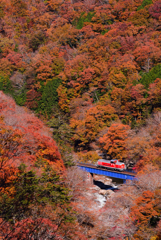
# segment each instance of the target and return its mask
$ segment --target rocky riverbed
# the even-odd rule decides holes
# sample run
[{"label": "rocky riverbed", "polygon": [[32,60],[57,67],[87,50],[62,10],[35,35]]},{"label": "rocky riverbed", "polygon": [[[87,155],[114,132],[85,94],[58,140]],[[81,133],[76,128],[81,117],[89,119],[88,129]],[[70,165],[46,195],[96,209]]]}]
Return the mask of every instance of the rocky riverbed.
[{"label": "rocky riverbed", "polygon": [[112,198],[115,194],[115,189],[117,189],[117,186],[111,181],[113,180],[104,176],[96,175],[94,175],[93,178],[93,186],[92,183],[88,190],[85,194],[88,199],[91,199],[92,205],[91,203],[90,209],[97,209],[97,210],[103,207],[105,204],[107,200],[107,199]]}]

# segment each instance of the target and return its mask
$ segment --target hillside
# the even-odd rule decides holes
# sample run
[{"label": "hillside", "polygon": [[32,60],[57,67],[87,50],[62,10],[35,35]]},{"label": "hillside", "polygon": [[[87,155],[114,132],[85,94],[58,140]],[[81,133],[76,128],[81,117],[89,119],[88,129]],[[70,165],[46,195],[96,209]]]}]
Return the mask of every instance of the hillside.
[{"label": "hillside", "polygon": [[[55,142],[52,138],[48,128],[32,113],[25,108],[17,106],[11,98],[0,92],[0,239],[54,239],[59,240],[64,239],[64,235],[70,239],[86,239],[80,231],[71,204],[70,190],[67,186],[65,179],[66,173],[63,161],[61,157]],[[77,231],[77,238],[75,237]]]},{"label": "hillside", "polygon": [[[160,40],[160,1],[121,1],[92,0],[80,1],[61,1],[49,0],[45,1],[9,0],[7,2],[2,0],[0,4],[0,20],[1,24],[0,35],[0,89],[13,96],[17,104],[26,106],[36,112],[41,118],[50,120],[49,124],[57,135],[57,142],[61,149],[61,152],[67,155],[64,159],[70,166],[71,153],[71,144],[77,152],[84,150],[89,152],[88,156],[80,154],[79,159],[99,159],[94,150],[100,148],[100,138],[104,136],[113,122],[129,125],[132,129],[145,124],[145,119],[160,109],[160,79],[161,75],[160,64],[161,57]],[[126,154],[117,155],[117,153],[112,154],[108,148],[101,148],[109,157],[119,157],[123,160],[127,159]]]},{"label": "hillside", "polygon": [[[156,175],[160,180],[161,156],[161,9],[161,0],[81,0],[0,0],[0,119],[1,183],[2,195],[0,201],[0,208],[7,210],[1,212],[2,225],[7,222],[3,231],[6,237],[12,235],[11,239],[15,239],[23,228],[32,222],[31,233],[36,226],[43,222],[44,232],[49,240],[62,238],[69,239],[94,239],[123,239],[127,237],[142,240],[160,239],[160,214],[161,184],[155,182]],[[118,212],[112,213],[110,221],[110,212],[113,207],[112,201],[106,204],[97,223],[99,213],[92,213],[87,211],[90,202],[82,196],[84,189],[78,187],[81,183],[74,178],[76,182],[76,187],[69,180],[76,161],[95,163],[100,157],[100,152],[107,159],[116,158],[126,163],[127,167],[134,166],[141,180],[122,189],[115,197],[116,205],[123,213]],[[30,194],[32,190],[27,188],[30,193],[24,193],[25,198],[29,195],[29,201],[20,198],[19,193],[25,178],[32,180],[35,195]],[[11,211],[10,206],[15,206],[18,200],[18,206],[23,205],[17,216],[17,210]],[[153,187],[144,183],[148,178],[148,173],[152,180]],[[123,225],[118,221],[124,217],[129,220]],[[116,221],[120,227],[113,235],[112,224],[117,229]],[[44,188],[51,184],[51,188],[46,196]],[[102,227],[97,227],[100,223],[104,222],[107,217],[109,226],[104,223]],[[54,187],[56,203],[51,202]],[[45,239],[43,234],[40,230],[38,239]],[[85,207],[80,207],[82,198],[86,202]],[[51,230],[49,235],[46,229],[50,226]],[[12,226],[20,230],[11,231]],[[142,215],[136,210],[143,209]],[[61,223],[57,220],[63,215]],[[120,207],[120,198],[124,205]],[[46,224],[45,219],[51,220]],[[51,181],[52,176],[56,184]],[[24,238],[30,237],[24,234]]]}]

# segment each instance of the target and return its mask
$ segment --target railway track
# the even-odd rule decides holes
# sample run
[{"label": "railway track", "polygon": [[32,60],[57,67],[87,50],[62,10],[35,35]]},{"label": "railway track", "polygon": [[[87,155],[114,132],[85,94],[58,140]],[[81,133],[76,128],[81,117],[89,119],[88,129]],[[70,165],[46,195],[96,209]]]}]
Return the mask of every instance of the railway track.
[{"label": "railway track", "polygon": [[116,172],[122,174],[124,174],[132,176],[136,176],[136,173],[135,173],[131,171],[120,171],[108,169],[100,167],[95,166],[94,164],[82,163],[78,162],[80,163],[75,164],[78,166],[87,167],[97,169],[101,169],[99,170],[114,172],[115,173]]}]

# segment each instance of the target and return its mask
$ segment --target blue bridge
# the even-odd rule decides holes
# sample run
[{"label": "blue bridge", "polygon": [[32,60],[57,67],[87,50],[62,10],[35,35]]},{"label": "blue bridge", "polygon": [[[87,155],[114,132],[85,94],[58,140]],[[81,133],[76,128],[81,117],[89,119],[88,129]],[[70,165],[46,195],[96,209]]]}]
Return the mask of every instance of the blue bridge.
[{"label": "blue bridge", "polygon": [[92,164],[86,164],[82,163],[84,164],[78,164],[78,167],[90,173],[92,174],[90,175],[96,174],[100,175],[104,175],[108,177],[114,178],[121,179],[124,181],[128,180],[132,180],[136,179],[135,175],[136,175],[135,173],[127,171],[121,172],[108,170],[104,170],[99,168],[97,168],[93,165],[92,167]]}]

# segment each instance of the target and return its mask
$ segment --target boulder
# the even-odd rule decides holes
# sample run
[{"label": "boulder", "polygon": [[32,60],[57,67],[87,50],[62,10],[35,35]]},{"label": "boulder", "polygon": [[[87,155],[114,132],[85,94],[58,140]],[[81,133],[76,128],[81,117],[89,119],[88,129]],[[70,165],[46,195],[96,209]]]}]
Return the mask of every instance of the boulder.
[{"label": "boulder", "polygon": [[112,181],[112,179],[108,178],[106,178],[106,180],[104,182],[105,185],[111,185]]},{"label": "boulder", "polygon": [[106,195],[108,198],[112,197],[115,193],[111,190],[106,190]]},{"label": "boulder", "polygon": [[100,189],[99,194],[104,196],[108,197],[108,198],[113,196],[114,194],[115,193],[111,190],[106,190]]},{"label": "boulder", "polygon": [[10,79],[12,83],[12,86],[16,89],[14,90],[18,90],[21,89],[24,85],[26,77],[26,75],[25,77],[22,73],[18,72],[15,72]]},{"label": "boulder", "polygon": [[99,194],[103,195],[103,196],[107,195],[107,190],[100,189]]},{"label": "boulder", "polygon": [[94,185],[93,185],[88,189],[92,190],[99,191],[100,189],[98,186]]},{"label": "boulder", "polygon": [[105,176],[95,175],[94,175],[93,179],[96,181],[100,181],[106,185],[110,185],[112,181],[113,180]]}]

